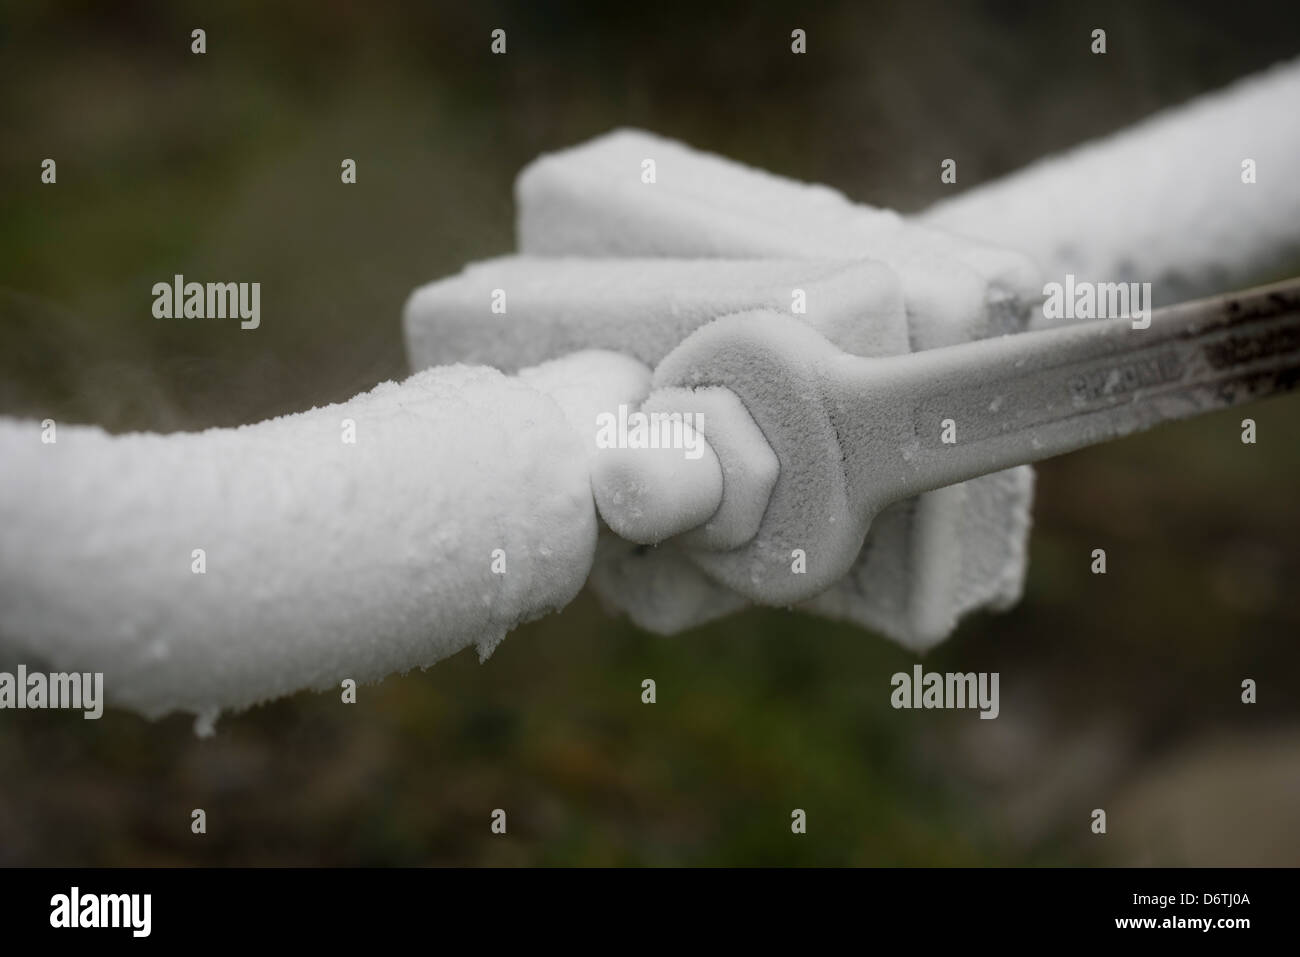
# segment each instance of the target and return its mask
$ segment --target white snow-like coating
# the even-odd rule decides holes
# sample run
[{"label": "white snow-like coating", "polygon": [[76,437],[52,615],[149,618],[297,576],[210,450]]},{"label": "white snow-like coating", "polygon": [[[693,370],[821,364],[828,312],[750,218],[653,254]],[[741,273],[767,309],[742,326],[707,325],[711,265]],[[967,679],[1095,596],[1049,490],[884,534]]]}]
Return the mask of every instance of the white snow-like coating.
[{"label": "white snow-like coating", "polygon": [[[647,133],[623,130],[536,160],[516,181],[519,244],[523,253],[538,255],[723,257],[721,276],[735,269],[734,256],[817,258],[867,257],[889,265],[901,278],[907,337],[887,342],[866,338],[851,320],[818,329],[844,351],[867,356],[888,356],[1022,329],[1042,289],[1035,270],[1026,256],[918,226],[889,211],[854,204],[833,189],[795,182]],[[874,524],[851,571],[808,605],[811,609],[875,628],[904,644],[922,649],[946,637],[934,627],[979,607],[1004,607],[1018,598],[1023,580],[1033,472],[1024,466],[967,482],[961,509],[899,506]],[[686,541],[662,545],[654,556],[612,547],[604,551],[618,567],[600,570],[592,584],[608,605],[624,609],[633,620],[652,630],[674,630],[714,618],[714,607],[734,607],[734,593],[708,578],[691,589],[697,597],[711,592],[714,601],[692,600],[693,618],[675,604],[683,581],[698,573],[672,564],[692,565],[692,550]],[[642,160],[655,159],[657,180],[652,186],[641,181]],[[745,308],[786,311],[762,301],[715,311],[715,316]],[[664,313],[650,313],[653,328],[679,330]],[[472,299],[476,323],[486,298],[485,290]]]},{"label": "white snow-like coating", "polygon": [[704,524],[718,509],[723,495],[723,474],[716,455],[695,433],[690,425],[683,425],[703,453],[696,459],[689,458],[678,448],[610,448],[599,451],[592,463],[592,487],[599,513],[608,526],[621,537],[637,544],[655,544]]},{"label": "white snow-like coating", "polygon": [[[1007,177],[938,204],[917,219],[922,223],[1022,251],[1040,262],[1045,280],[1061,282],[1067,273],[1090,282],[1151,282],[1157,307],[1267,279],[1300,259],[1300,60],[1293,60],[1153,117],[1119,133],[1039,161]],[[1243,160],[1255,162],[1255,183],[1243,183]]]},{"label": "white snow-like coating", "polygon": [[[908,351],[907,324],[899,281],[891,268],[871,261],[625,259],[621,260],[549,259],[532,256],[507,256],[472,264],[458,274],[419,287],[407,300],[403,318],[409,358],[414,368],[461,362],[490,365],[508,372],[582,349],[611,349],[653,366],[692,331],[723,314],[753,309],[793,312],[798,305],[800,318],[852,351],[875,355]],[[506,312],[492,312],[495,299]]]},{"label": "white snow-like coating", "polygon": [[[58,424],[56,443],[42,444],[40,423],[0,418],[0,658],[65,671],[103,671],[108,700],[152,717],[177,710],[200,715],[205,728],[220,710],[240,708],[304,688],[326,689],[349,677],[361,682],[434,662],[473,644],[484,657],[516,625],[564,606],[580,590],[591,568],[598,524],[589,484],[589,442],[560,408],[604,407],[643,392],[648,371],[624,356],[587,352],[518,379],[484,367],[455,366],[426,371],[342,403],[239,428],[170,435],[109,435],[100,428]],[[558,403],[542,390],[562,383],[568,392]],[[345,419],[355,423],[355,445],[343,442]],[[195,574],[194,549],[204,549],[205,573]]]},{"label": "white snow-like coating", "polygon": [[[540,157],[521,172],[514,189],[519,211],[519,247],[525,254],[559,256],[799,257],[803,259],[873,259],[890,266],[902,280],[913,347],[930,348],[1018,328],[1024,309],[1039,296],[1039,281],[1033,265],[1022,254],[959,239],[911,223],[893,211],[855,204],[828,187],[792,181],[640,130],[619,130],[567,150]],[[642,160],[655,160],[656,180],[651,186],[641,181]]]},{"label": "white snow-like coating", "polygon": [[[45,444],[40,423],[0,418],[0,661],[65,671],[103,671],[108,700],[150,716],[185,710],[207,731],[219,713],[307,688],[330,688],[432,663],[473,644],[486,657],[511,627],[566,605],[588,577],[603,600],[655,631],[675,632],[742,608],[746,600],[699,571],[700,555],[738,546],[781,470],[771,451],[723,401],[713,419],[742,427],[716,437],[722,505],[704,522],[714,485],[654,491],[654,535],[700,520],[704,525],[650,550],[601,530],[591,487],[596,414],[647,398],[650,370],[685,337],[719,315],[752,309],[789,314],[794,287],[808,292],[806,321],[846,352],[884,356],[1020,329],[1046,278],[1152,281],[1162,302],[1265,274],[1300,255],[1299,60],[1120,133],[951,200],[912,221],[646,134],[625,130],[536,161],[516,184],[522,257],[490,261],[414,293],[404,316],[412,363],[489,362],[517,375],[462,364],[426,371],[342,403],[245,427],[174,435],[110,435],[97,427],[58,424],[57,443]],[[868,625],[917,650],[935,644],[973,607],[1005,607],[1019,597],[1033,473],[1021,467],[899,503],[881,511],[849,572],[801,607]],[[589,263],[535,259],[536,255],[774,257],[777,261]],[[646,158],[658,164],[653,187],[639,178]],[[1257,183],[1241,182],[1245,159],[1255,161]],[[499,287],[510,304],[501,316],[490,308]],[[656,402],[680,406],[683,397],[667,389]],[[747,493],[728,507],[728,480]]]},{"label": "white snow-like coating", "polygon": [[[842,352],[791,318],[774,313],[754,312],[725,316],[692,334],[655,369],[654,390],[725,386],[740,398],[777,457],[781,467],[756,537],[744,548],[724,551],[694,550],[687,556],[722,584],[758,603],[791,604],[823,592],[844,576],[860,550],[872,515],[854,508],[839,435],[826,414],[823,401],[824,367]],[[798,575],[790,572],[795,550],[803,553],[804,568]],[[869,422],[856,423],[869,431]]]},{"label": "white snow-like coating", "polygon": [[[892,211],[856,204],[828,187],[795,182],[640,130],[619,130],[566,150],[538,158],[520,174],[516,184],[519,249],[530,255],[614,257],[645,256],[732,258],[872,259],[889,265],[902,280],[912,345],[917,350],[1020,329],[1029,306],[1039,298],[1040,283],[1034,266],[1023,254],[960,239],[912,223]],[[656,183],[641,182],[642,162],[650,158],[656,163]]]},{"label": "white snow-like coating", "polygon": [[678,389],[666,388],[652,392],[642,407],[648,411],[692,413],[719,462],[722,478],[721,500],[716,510],[701,523],[682,534],[680,541],[684,546],[717,551],[739,547],[753,538],[758,531],[780,471],[780,463],[764,435],[734,392],[725,388]]},{"label": "white snow-like coating", "polygon": [[620,537],[636,543],[656,543],[703,523],[717,510],[722,497],[722,472],[716,456],[702,436],[696,437],[689,423],[682,426],[687,446],[699,445],[698,457],[687,457],[684,449],[634,449],[602,448],[598,442],[598,416],[607,414],[617,418],[619,405],[632,410],[641,409],[650,387],[651,369],[635,359],[615,352],[588,350],[522,370],[518,378],[557,401],[575,431],[586,440],[592,489],[599,514]]},{"label": "white snow-like coating", "polygon": [[573,429],[583,440],[590,460],[597,454],[597,416],[615,412],[620,405],[637,408],[649,393],[652,371],[647,365],[630,356],[616,352],[588,349],[522,369],[517,373],[520,381],[546,395],[559,405]]}]

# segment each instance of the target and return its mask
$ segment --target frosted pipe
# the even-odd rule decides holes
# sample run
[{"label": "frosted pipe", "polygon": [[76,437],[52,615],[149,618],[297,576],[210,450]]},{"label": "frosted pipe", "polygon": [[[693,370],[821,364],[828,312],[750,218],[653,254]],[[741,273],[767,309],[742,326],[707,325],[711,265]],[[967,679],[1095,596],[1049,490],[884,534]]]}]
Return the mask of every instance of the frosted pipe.
[{"label": "frosted pipe", "polygon": [[593,408],[640,402],[648,385],[649,369],[622,355],[588,351],[509,377],[487,367],[446,366],[382,385],[349,401],[252,425],[197,433],[111,435],[96,427],[0,418],[0,662],[67,672],[102,672],[108,701],[152,717],[179,710],[197,715],[201,731],[219,714],[306,688],[325,689],[351,677],[359,683],[431,663],[472,645],[485,657],[514,626],[564,606],[580,591],[591,569],[598,523],[589,478]]},{"label": "frosted pipe", "polygon": [[1038,161],[1013,174],[939,203],[914,219],[918,222],[1023,252],[1041,264],[1044,280],[1060,282],[1068,272],[1085,281],[1151,281],[1157,306],[1281,276],[1300,259],[1300,65],[1297,58],[1177,107],[1161,112],[1125,130]]}]

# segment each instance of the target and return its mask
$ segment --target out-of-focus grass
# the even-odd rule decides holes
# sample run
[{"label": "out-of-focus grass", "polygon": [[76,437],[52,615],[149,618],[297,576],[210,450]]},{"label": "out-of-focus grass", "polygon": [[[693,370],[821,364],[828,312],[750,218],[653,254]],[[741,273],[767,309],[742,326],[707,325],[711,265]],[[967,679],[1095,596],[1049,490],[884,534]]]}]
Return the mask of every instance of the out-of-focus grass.
[{"label": "out-of-focus grass", "polygon": [[[1001,671],[1002,717],[889,709],[889,676],[917,660],[872,634],[799,614],[756,610],[674,638],[653,637],[603,613],[590,598],[513,634],[483,667],[468,654],[363,690],[354,708],[329,695],[301,695],[222,720],[215,739],[196,741],[186,720],[7,712],[0,719],[0,863],[868,863],[1295,862],[1300,787],[1276,767],[1297,767],[1298,578],[1300,401],[1291,397],[1255,406],[1260,444],[1242,447],[1232,411],[1063,458],[1041,467],[1026,600],[1008,615],[976,617],[924,661],[928,669]],[[235,424],[343,398],[406,371],[397,314],[413,286],[512,247],[512,177],[529,158],[619,125],[643,126],[880,204],[915,209],[939,197],[938,159],[960,155],[963,185],[982,180],[1294,53],[1295,13],[1250,6],[1103,3],[1078,12],[1011,3],[826,6],[813,14],[770,3],[730,15],[696,8],[606,11],[572,19],[525,5],[402,12],[319,2],[266,8],[252,3],[6,9],[0,28],[7,147],[0,155],[0,412],[162,430]],[[150,285],[173,275],[262,282],[263,327],[154,321]],[[1200,805],[1179,799],[1179,830],[1166,828],[1170,797],[1222,767],[1235,754],[1223,787],[1194,784]],[[1095,24],[1108,28],[1111,53],[1092,58],[1085,39]],[[509,55],[489,57],[486,37],[496,25],[509,29]],[[1092,807],[1112,809],[1107,838],[1087,832]],[[808,29],[809,55],[788,54],[789,29]],[[509,837],[488,834],[490,810],[508,810]],[[1088,574],[1091,548],[1108,549],[1109,575]],[[1260,681],[1260,704],[1239,704],[1241,678]],[[39,184],[39,161],[58,159],[58,186]],[[208,29],[208,55],[188,53],[192,27]],[[192,807],[208,810],[209,834],[189,834]],[[359,184],[339,185],[342,158],[358,160]],[[791,809],[808,811],[808,835],[790,834]],[[640,704],[640,681],[655,678],[659,702]]]}]

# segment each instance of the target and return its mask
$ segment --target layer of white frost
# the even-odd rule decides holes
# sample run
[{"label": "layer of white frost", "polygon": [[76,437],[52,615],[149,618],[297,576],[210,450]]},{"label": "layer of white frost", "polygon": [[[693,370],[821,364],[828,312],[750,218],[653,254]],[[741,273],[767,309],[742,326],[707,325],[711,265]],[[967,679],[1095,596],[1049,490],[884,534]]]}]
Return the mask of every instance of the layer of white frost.
[{"label": "layer of white frost", "polygon": [[[152,716],[179,709],[205,717],[305,688],[326,688],[426,665],[472,644],[486,656],[511,627],[567,604],[590,574],[600,595],[649,627],[671,632],[728,613],[744,602],[702,574],[674,540],[649,551],[598,532],[590,484],[593,412],[644,397],[650,371],[629,357],[586,352],[510,378],[485,367],[447,366],[381,386],[349,402],[237,429],[178,435],[109,435],[95,427],[59,424],[56,444],[43,443],[39,423],[0,419],[0,661],[67,671],[103,671],[109,700]],[[413,361],[449,361],[477,351],[512,369],[581,347],[605,345],[653,363],[716,310],[783,307],[793,281],[814,293],[810,320],[847,351],[878,355],[978,337],[1016,326],[1036,292],[1035,259],[1046,276],[1154,282],[1161,301],[1258,277],[1300,255],[1300,181],[1291,174],[1300,149],[1300,63],[1292,63],[939,206],[917,221],[994,244],[985,245],[849,202],[831,189],[794,183],[647,134],[623,132],[539,161],[519,178],[521,244],[526,253],[622,256],[782,257],[783,264],[732,264],[721,286],[706,264],[625,264],[604,283],[581,265],[498,260],[413,296],[406,316]],[[1014,601],[1022,580],[1032,472],[1018,469],[899,504],[880,514],[853,569],[807,607],[875,627],[916,648],[941,640],[965,609]],[[535,290],[495,327],[487,294],[499,284]],[[639,176],[644,158],[656,158],[658,183],[649,188]],[[1246,159],[1254,161],[1256,183],[1241,182]],[[845,264],[846,255],[889,264]],[[501,328],[524,336],[516,349]],[[855,308],[873,321],[854,327]],[[356,443],[342,441],[350,419]]]},{"label": "layer of white frost", "polygon": [[[902,307],[891,336],[863,334],[886,327],[879,312],[859,309],[860,321],[810,322],[841,348],[860,355],[883,356],[1020,330],[1042,287],[1031,261],[1022,254],[917,225],[892,212],[854,203],[830,188],[790,180],[648,133],[624,129],[539,159],[522,172],[516,184],[520,247],[529,256],[666,256],[654,293],[644,281],[632,284],[613,309],[593,317],[617,327],[626,312],[642,316],[629,340],[662,342],[681,327],[675,312],[644,306],[678,286],[708,289],[699,271],[709,267],[740,289],[740,257],[781,257],[781,261],[753,259],[749,272],[773,277],[788,297],[790,259],[803,259],[805,273],[825,268],[822,259],[850,256],[887,266],[901,292]],[[945,638],[961,614],[983,606],[1003,607],[1020,596],[1033,478],[1028,467],[971,480],[959,498],[905,503],[876,522],[849,574],[809,604],[816,610],[872,627],[910,646],[924,648]],[[731,592],[694,567],[689,543],[667,542],[652,553],[608,543],[592,580],[603,599],[649,629],[672,632],[714,618],[737,606]],[[458,348],[477,355],[487,289],[467,289],[506,272],[499,261],[419,292],[408,306],[407,325],[410,340],[438,345],[442,357],[459,358]],[[615,290],[616,263],[589,264],[583,277],[564,259],[569,300],[602,301],[601,290]],[[581,321],[551,300],[548,324],[571,337],[602,334],[598,322]],[[715,280],[711,294],[715,316],[747,308]],[[535,311],[526,309],[519,318],[497,317],[514,325],[525,343]],[[514,340],[498,338],[494,352],[509,362]],[[789,314],[784,300],[748,304]],[[642,182],[646,159],[655,160],[656,181]],[[687,271],[679,257],[707,257]],[[836,298],[849,305],[855,298],[850,288]],[[412,347],[415,358],[427,358],[433,350]],[[871,293],[864,275],[857,297]]]},{"label": "layer of white frost", "polygon": [[[385,383],[351,401],[236,429],[167,435],[110,435],[98,428],[58,423],[55,444],[44,444],[39,422],[0,419],[0,658],[67,671],[103,671],[108,700],[151,716],[177,710],[210,716],[305,688],[336,687],[346,677],[362,682],[435,661],[473,644],[485,656],[511,627],[564,606],[583,586],[591,566],[598,525],[589,486],[587,442],[555,401],[531,385],[488,368],[457,366],[418,373],[401,384]],[[624,357],[573,356],[555,377],[579,393],[585,380],[628,379]],[[355,445],[343,442],[349,419],[355,428]],[[195,573],[197,549],[203,549],[204,573]]]},{"label": "layer of white frost", "polygon": [[918,221],[1025,252],[1040,264],[1046,281],[1062,282],[1066,273],[1094,282],[1151,281],[1157,306],[1234,288],[1244,282],[1278,277],[1276,271],[1300,261],[1300,121],[1300,60],[1293,60],[1182,106],[1158,114],[1130,129],[1035,163],[1017,173],[932,207]]}]

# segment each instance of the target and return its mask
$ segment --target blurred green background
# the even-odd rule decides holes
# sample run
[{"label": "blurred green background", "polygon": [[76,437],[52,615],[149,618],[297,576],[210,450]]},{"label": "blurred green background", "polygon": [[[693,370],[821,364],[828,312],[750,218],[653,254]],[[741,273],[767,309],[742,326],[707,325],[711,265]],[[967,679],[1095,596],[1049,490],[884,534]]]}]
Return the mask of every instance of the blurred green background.
[{"label": "blurred green background", "polygon": [[[1300,553],[1300,396],[1254,406],[1260,444],[1243,447],[1234,410],[1065,457],[1040,468],[1027,595],[1011,613],[975,616],[924,661],[927,669],[1001,672],[1001,718],[889,709],[889,676],[917,660],[876,635],[795,613],[758,609],[671,639],[647,635],[583,597],[564,612],[514,632],[484,666],[471,653],[362,689],[356,706],[308,693],[220,720],[215,738],[198,740],[182,716],[151,723],[114,710],[92,723],[56,711],[0,715],[0,864],[1300,864]],[[164,431],[243,423],[338,400],[406,373],[398,311],[412,287],[513,247],[512,177],[532,157],[622,125],[640,126],[882,206],[918,210],[943,195],[936,171],[941,158],[959,155],[965,187],[1300,53],[1297,6],[1279,3],[894,3],[595,6],[485,3],[398,7],[346,2],[95,3],[0,5],[0,336],[0,413]],[[262,282],[261,329],[153,320],[151,283],[176,273]],[[1091,548],[1108,549],[1109,575],[1089,574]],[[490,30],[508,30],[508,55],[488,54]],[[1109,53],[1088,53],[1089,31],[1107,28]],[[58,186],[39,184],[40,161],[57,158]],[[808,30],[809,54],[790,55],[789,31]],[[509,812],[509,836],[488,833],[495,807]],[[358,160],[358,185],[339,184],[342,158]],[[1259,704],[1240,704],[1242,678],[1259,681]],[[1090,811],[1107,809],[1109,834],[1090,834]],[[208,811],[209,834],[189,833],[193,807]],[[790,810],[807,810],[808,835],[790,834]],[[657,679],[658,704],[640,704],[642,678]],[[207,55],[190,54],[192,28],[207,30]]]}]

